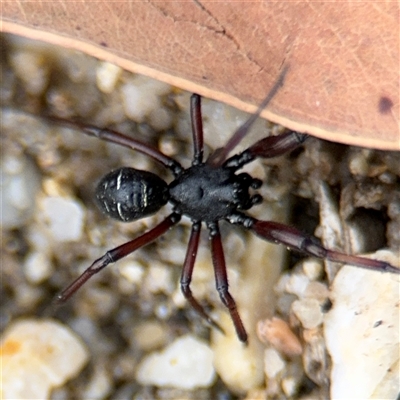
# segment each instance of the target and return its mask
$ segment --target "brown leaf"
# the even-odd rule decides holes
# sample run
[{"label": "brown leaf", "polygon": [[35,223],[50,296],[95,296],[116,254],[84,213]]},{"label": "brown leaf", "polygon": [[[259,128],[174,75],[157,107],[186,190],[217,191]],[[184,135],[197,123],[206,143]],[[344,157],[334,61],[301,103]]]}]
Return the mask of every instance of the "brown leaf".
[{"label": "brown leaf", "polygon": [[2,4],[2,30],[77,49],[120,65],[126,69],[148,75],[202,95],[227,102],[250,112],[263,99],[285,63],[291,66],[284,85],[263,116],[290,128],[335,141],[384,149],[400,149],[399,105],[399,2],[265,2],[156,1],[141,2],[119,1],[73,2],[65,1],[31,2],[10,1]]}]

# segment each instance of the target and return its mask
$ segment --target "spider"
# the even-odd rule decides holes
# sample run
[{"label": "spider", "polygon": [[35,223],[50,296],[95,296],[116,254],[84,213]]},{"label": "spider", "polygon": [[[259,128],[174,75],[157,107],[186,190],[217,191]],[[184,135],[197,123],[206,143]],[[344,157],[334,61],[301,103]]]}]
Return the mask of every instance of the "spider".
[{"label": "spider", "polygon": [[223,332],[222,328],[207,314],[203,307],[193,296],[190,286],[200,238],[201,225],[204,221],[209,232],[216,287],[222,302],[229,312],[239,340],[246,343],[248,339],[247,333],[237,309],[235,301],[228,289],[228,279],[219,225],[221,220],[246,228],[264,240],[282,244],[291,249],[320,258],[383,272],[399,273],[398,269],[385,262],[346,254],[324,248],[316,238],[308,236],[295,228],[280,223],[255,219],[244,212],[263,200],[259,194],[250,195],[249,190],[259,188],[262,182],[246,173],[236,173],[240,168],[258,158],[268,158],[278,156],[297,148],[307,139],[308,135],[292,131],[280,135],[263,138],[242,152],[227,158],[228,154],[247,133],[250,127],[283,83],[284,71],[256,112],[235,132],[224,148],[218,149],[203,162],[203,134],[200,95],[192,94],[190,106],[194,155],[191,166],[185,169],[176,161],[149,145],[115,131],[55,117],[45,117],[49,120],[79,129],[85,134],[138,151],[154,159],[172,172],[174,180],[169,184],[152,172],[125,167],[112,171],[100,180],[96,190],[96,198],[99,208],[110,217],[125,222],[130,222],[153,214],[170,201],[173,212],[156,226],[142,235],[107,252],[95,261],[74,281],[56,297],[55,303],[64,303],[92,276],[110,264],[114,263],[153,241],[177,224],[183,215],[190,218],[192,222],[191,232],[180,281],[181,291],[194,310],[214,327]]}]

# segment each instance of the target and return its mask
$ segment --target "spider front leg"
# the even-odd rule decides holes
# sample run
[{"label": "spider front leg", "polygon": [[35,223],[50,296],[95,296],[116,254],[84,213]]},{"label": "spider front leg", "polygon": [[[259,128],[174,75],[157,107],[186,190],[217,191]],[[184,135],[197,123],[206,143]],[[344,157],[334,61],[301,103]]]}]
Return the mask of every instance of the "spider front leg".
[{"label": "spider front leg", "polygon": [[73,282],[65,289],[61,293],[57,295],[54,301],[57,304],[63,303],[69,299],[86,281],[99,272],[109,264],[114,263],[130,254],[136,250],[148,244],[156,239],[163,234],[173,226],[180,221],[181,217],[178,213],[172,213],[163,221],[155,227],[137,238],[134,239],[109,251],[97,260],[89,267]]},{"label": "spider front leg", "polygon": [[193,94],[190,101],[190,112],[191,118],[192,134],[194,150],[193,160],[192,165],[197,165],[201,163],[203,159],[203,148],[204,146],[202,118],[201,107],[201,95]]},{"label": "spider front leg", "polygon": [[226,159],[228,155],[240,142],[248,133],[249,129],[260,115],[263,110],[268,106],[270,102],[278,91],[281,86],[283,86],[286,75],[289,68],[289,64],[283,65],[277,80],[271,88],[266,97],[261,103],[255,113],[250,116],[234,133],[224,147],[217,149],[208,159],[206,163],[214,167],[218,167],[222,165]]},{"label": "spider front leg", "polygon": [[234,325],[238,337],[240,341],[247,343],[248,337],[246,330],[243,324],[236,305],[235,301],[228,290],[228,281],[225,260],[218,223],[207,223],[210,233],[211,241],[212,259],[214,267],[216,286],[216,288],[224,305],[227,307]]},{"label": "spider front leg", "polygon": [[225,167],[231,167],[239,170],[241,167],[257,158],[270,158],[279,156],[295,149],[305,142],[308,137],[308,134],[303,134],[293,131],[288,132],[275,136],[271,136],[260,140],[241,153],[233,156],[226,160],[224,164]]}]

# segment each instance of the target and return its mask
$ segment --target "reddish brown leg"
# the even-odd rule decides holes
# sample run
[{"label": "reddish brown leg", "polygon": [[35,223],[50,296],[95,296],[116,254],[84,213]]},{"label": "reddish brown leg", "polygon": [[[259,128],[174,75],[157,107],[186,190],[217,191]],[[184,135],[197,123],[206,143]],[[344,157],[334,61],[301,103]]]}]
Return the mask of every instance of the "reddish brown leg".
[{"label": "reddish brown leg", "polygon": [[241,153],[230,157],[224,164],[224,166],[238,169],[257,158],[269,158],[279,156],[285,153],[293,150],[302,144],[308,137],[308,135],[292,131],[276,136],[271,136],[260,140]]},{"label": "reddish brown leg", "polygon": [[386,262],[342,253],[324,248],[315,238],[308,236],[295,228],[271,221],[261,221],[246,217],[249,222],[249,228],[255,233],[262,238],[273,242],[283,244],[292,249],[297,250],[312,256],[336,262],[348,264],[367,269],[383,272],[400,273],[399,269]]},{"label": "reddish brown leg", "polygon": [[190,284],[192,279],[192,275],[197,254],[200,235],[201,227],[201,222],[195,222],[192,226],[191,234],[183,267],[180,283],[182,292],[184,296],[195,311],[202,317],[211,325],[223,333],[222,328],[207,314],[202,306],[193,296],[192,292],[190,288]]},{"label": "reddish brown leg", "polygon": [[235,302],[228,290],[228,281],[225,261],[219,228],[217,223],[207,223],[210,232],[211,242],[212,258],[214,267],[216,286],[218,292],[223,303],[228,309],[232,320],[236,330],[237,335],[240,341],[247,343],[248,335],[242,322]]},{"label": "reddish brown leg", "polygon": [[148,244],[156,239],[163,234],[174,225],[179,222],[181,218],[180,214],[172,213],[163,221],[155,227],[141,236],[115,248],[109,251],[104,255],[95,261],[73,282],[69,286],[56,296],[55,303],[62,303],[66,301],[90,278],[99,272],[109,264],[114,263],[140,248]]},{"label": "reddish brown leg", "polygon": [[216,150],[209,158],[206,162],[214,167],[218,167],[222,165],[226,159],[228,155],[240,142],[246,135],[251,126],[260,115],[262,111],[266,108],[284,82],[285,77],[289,67],[288,65],[285,65],[281,71],[279,77],[270,90],[266,98],[262,102],[255,113],[251,115],[247,121],[243,125],[239,127],[224,147]]},{"label": "reddish brown leg", "polygon": [[165,155],[156,149],[147,144],[134,139],[131,137],[107,128],[100,128],[87,124],[79,122],[51,116],[43,117],[47,120],[77,129],[78,129],[89,136],[96,137],[102,140],[123,146],[142,153],[152,158],[171,170],[176,177],[183,169],[179,163],[173,159]]},{"label": "reddish brown leg", "polygon": [[201,103],[201,97],[194,93],[191,97],[190,108],[192,129],[192,133],[194,149],[194,153],[192,165],[196,165],[201,163],[203,158],[203,128],[202,124]]}]

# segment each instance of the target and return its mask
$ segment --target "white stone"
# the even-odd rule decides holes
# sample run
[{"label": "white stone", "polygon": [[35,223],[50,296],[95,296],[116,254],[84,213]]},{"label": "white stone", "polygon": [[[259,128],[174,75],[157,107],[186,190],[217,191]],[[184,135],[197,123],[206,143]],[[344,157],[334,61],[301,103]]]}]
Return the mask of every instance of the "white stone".
[{"label": "white stone", "polygon": [[321,304],[323,304],[329,296],[329,291],[328,287],[324,284],[320,282],[310,282],[307,286],[305,291],[304,294],[304,298],[310,298],[315,299]]},{"label": "white stone", "polygon": [[280,355],[276,350],[272,348],[269,348],[265,350],[264,357],[264,370],[267,377],[271,379],[273,378],[282,371],[285,366],[285,362]]},{"label": "white stone", "polygon": [[282,380],[282,388],[287,397],[293,397],[296,393],[297,383],[298,383],[294,377],[287,377]]},{"label": "white stone", "polygon": [[111,379],[110,373],[107,369],[104,364],[95,364],[94,368],[94,372],[92,376],[82,394],[82,398],[87,399],[103,399],[107,397],[110,393],[113,387],[112,377]]},{"label": "white stone", "polygon": [[306,259],[303,263],[303,270],[308,279],[312,281],[316,280],[322,275],[324,266],[323,265],[323,261],[315,258],[308,258],[310,259]]},{"label": "white stone", "polygon": [[30,217],[34,210],[35,203],[34,199],[40,186],[39,181],[40,179],[37,170],[30,160],[24,157],[19,158],[8,156],[2,158],[1,167],[1,178],[0,182],[1,202],[2,213],[1,218],[2,228],[14,228],[20,226]]},{"label": "white stone", "polygon": [[144,351],[150,351],[160,347],[166,342],[167,338],[167,332],[164,326],[157,321],[145,321],[136,326],[134,330],[134,344],[139,348]]},{"label": "white stone", "polygon": [[42,216],[53,238],[58,242],[77,241],[81,238],[85,215],[84,209],[78,201],[72,199],[54,196],[44,197],[41,202]]},{"label": "white stone", "polygon": [[160,263],[153,262],[151,266],[149,267],[145,278],[144,285],[153,293],[164,293],[169,294],[173,292],[174,286],[172,279],[172,269],[167,266]]},{"label": "white stone", "polygon": [[286,283],[286,291],[289,293],[295,294],[296,295],[300,298],[302,298],[305,291],[309,283],[309,280],[307,276],[303,274],[298,273],[290,276],[290,278]]},{"label": "white stone", "polygon": [[348,163],[350,171],[353,175],[356,175],[365,176],[368,174],[369,164],[369,152],[357,152],[351,155]]},{"label": "white stone", "polygon": [[11,53],[10,62],[17,76],[24,82],[26,90],[33,95],[40,95],[46,89],[49,76],[49,64],[46,65],[41,54],[28,51],[20,51],[22,52]]},{"label": "white stone", "polygon": [[178,338],[161,352],[153,353],[146,357],[139,366],[137,372],[136,377],[139,383],[146,385],[153,385],[161,387],[172,387],[190,390],[201,387],[207,387],[211,386],[215,379],[215,371],[213,365],[213,354],[210,348],[203,342],[189,335]]},{"label": "white stone", "polygon": [[146,116],[156,107],[160,106],[158,99],[154,96],[146,96],[142,93],[142,89],[136,86],[135,82],[128,82],[121,86],[121,94],[123,102],[125,113],[129,118],[137,122],[143,122]]},{"label": "white stone", "polygon": [[101,91],[104,93],[111,93],[114,89],[119,78],[122,72],[122,69],[114,64],[107,62],[100,62],[97,68],[96,73],[96,82],[99,89]]},{"label": "white stone", "polygon": [[130,282],[134,284],[140,284],[142,281],[144,274],[144,267],[141,263],[134,260],[128,260],[122,260],[118,265],[118,269],[120,274]]},{"label": "white stone", "polygon": [[[375,272],[349,266],[345,266],[338,272],[331,289],[331,296],[333,307],[325,317],[324,324],[325,335],[327,348],[332,359],[331,388],[331,398],[340,399],[349,399],[396,398],[398,394],[399,379],[398,375],[399,365],[399,296],[400,290],[399,275]],[[375,253],[374,258],[389,262],[393,265],[400,266],[400,255],[385,250]]]},{"label": "white stone", "polygon": [[41,320],[27,319],[12,323],[4,332],[1,343],[1,381],[2,385],[0,395],[1,399],[48,399],[53,388],[60,386],[73,377],[77,375],[88,360],[88,352],[79,338],[71,330],[60,323],[50,320]]},{"label": "white stone", "polygon": [[29,281],[35,284],[41,283],[45,280],[51,275],[52,271],[52,266],[47,255],[42,252],[34,252],[29,254],[24,263],[24,271],[26,276]]},{"label": "white stone", "polygon": [[146,116],[148,116],[152,111],[161,107],[160,100],[160,96],[167,93],[171,90],[170,86],[161,82],[154,81],[144,77],[135,77],[134,79],[125,83],[121,88],[121,94],[126,115],[133,120],[140,123],[144,121]]},{"label": "white stone", "polygon": [[305,329],[311,329],[315,328],[321,324],[323,320],[323,315],[319,301],[315,299],[308,299],[297,300],[293,302],[292,306],[292,310],[296,316],[300,321]]}]

